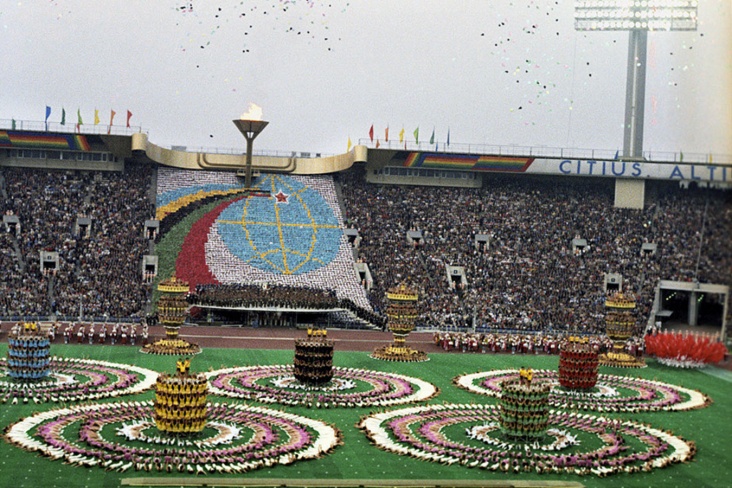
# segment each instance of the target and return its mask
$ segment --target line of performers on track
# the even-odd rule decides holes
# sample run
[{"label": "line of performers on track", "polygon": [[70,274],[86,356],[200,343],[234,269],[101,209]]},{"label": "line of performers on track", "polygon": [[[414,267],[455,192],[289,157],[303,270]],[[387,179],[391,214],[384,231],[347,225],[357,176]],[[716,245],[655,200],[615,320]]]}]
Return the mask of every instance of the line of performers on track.
[{"label": "line of performers on track", "polygon": [[139,343],[143,345],[147,344],[149,340],[149,330],[147,324],[140,325],[119,323],[111,324],[97,324],[93,323],[89,324],[73,323],[62,324],[54,323],[49,328],[48,333],[49,341],[54,342],[57,336],[62,335],[64,344],[76,343],[80,344],[84,343],[93,344],[110,344],[135,345]]},{"label": "line of performers on track", "polygon": [[[569,334],[548,334],[544,333],[528,334],[523,334],[511,332],[497,332],[485,333],[437,331],[432,335],[434,344],[447,352],[454,351],[480,353],[543,354],[559,354],[562,342]],[[588,336],[588,341],[596,352],[603,353],[613,349],[614,342],[607,336]],[[625,352],[633,356],[642,357],[645,351],[644,338],[632,337],[625,342]]]}]

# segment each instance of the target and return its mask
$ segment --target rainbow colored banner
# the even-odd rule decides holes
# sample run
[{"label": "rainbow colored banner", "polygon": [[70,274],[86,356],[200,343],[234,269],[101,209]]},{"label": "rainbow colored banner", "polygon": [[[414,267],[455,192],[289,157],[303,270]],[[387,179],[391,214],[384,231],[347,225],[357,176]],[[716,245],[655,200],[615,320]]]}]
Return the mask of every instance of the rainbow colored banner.
[{"label": "rainbow colored banner", "polygon": [[410,152],[404,163],[404,167],[450,170],[467,171],[500,172],[525,172],[534,161],[534,157],[518,157],[487,155],[468,155],[437,153]]},{"label": "rainbow colored banner", "polygon": [[43,134],[13,131],[0,131],[0,147],[28,148],[66,150],[90,151],[90,145],[85,135],[75,134]]}]

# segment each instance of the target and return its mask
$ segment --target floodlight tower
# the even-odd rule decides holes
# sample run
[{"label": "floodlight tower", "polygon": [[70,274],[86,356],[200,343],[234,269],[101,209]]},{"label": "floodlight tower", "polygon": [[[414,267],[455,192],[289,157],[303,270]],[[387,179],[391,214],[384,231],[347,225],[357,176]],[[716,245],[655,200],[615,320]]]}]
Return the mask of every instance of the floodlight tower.
[{"label": "floodlight tower", "polygon": [[[575,0],[575,29],[581,31],[629,31],[624,135],[622,160],[643,160],[643,139],[646,69],[647,36],[649,31],[692,31],[697,29],[697,0]],[[615,178],[615,207],[643,209],[645,204],[645,182],[641,179]]]},{"label": "floodlight tower", "polygon": [[627,71],[623,154],[625,158],[639,159],[643,157],[643,135],[646,69],[647,36],[649,31],[693,31],[697,29],[697,0],[575,0],[575,29],[581,31],[629,31],[629,41]]}]

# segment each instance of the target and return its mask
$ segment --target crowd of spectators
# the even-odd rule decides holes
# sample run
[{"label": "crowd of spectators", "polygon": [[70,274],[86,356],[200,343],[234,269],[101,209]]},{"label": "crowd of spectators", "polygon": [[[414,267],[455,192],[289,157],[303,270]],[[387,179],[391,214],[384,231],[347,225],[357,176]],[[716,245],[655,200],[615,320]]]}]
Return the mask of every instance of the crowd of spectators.
[{"label": "crowd of spectators", "polygon": [[43,292],[47,291],[47,277],[40,274],[39,260],[33,260],[29,263],[24,263],[21,267],[21,262],[18,258],[19,251],[17,237],[11,232],[0,232],[0,264],[2,271],[2,278],[0,278],[0,315],[30,315],[34,316],[41,315],[48,305],[47,295]]},{"label": "crowd of spectators", "polygon": [[257,283],[252,284],[240,283],[230,284],[200,284],[195,286],[195,292],[188,295],[187,300],[192,306],[204,308],[211,307],[236,308],[250,310],[305,311],[312,310],[324,311],[347,310],[365,322],[383,326],[384,318],[375,314],[369,309],[363,309],[347,298],[339,298],[334,290],[279,284]]},{"label": "crowd of spectators", "polygon": [[[374,280],[369,297],[376,312],[387,309],[386,290],[405,281],[419,290],[420,325],[428,327],[480,327],[495,330],[595,333],[604,331],[604,273],[618,273],[623,276],[623,289],[637,296],[638,333],[646,326],[658,279],[730,283],[732,256],[728,233],[732,223],[729,195],[715,190],[683,190],[674,182],[647,182],[651,202],[643,210],[621,209],[613,207],[613,179],[601,179],[489,175],[481,189],[367,184],[361,167],[338,174],[346,209],[346,224],[357,229],[362,239],[358,250],[359,258],[368,264]],[[452,284],[447,276],[445,265],[463,266],[468,285]],[[407,241],[407,231],[420,231],[423,237],[418,243]],[[476,233],[491,236],[487,246],[476,246]],[[655,254],[640,252],[645,242],[658,244]],[[574,249],[571,242],[577,237],[588,242],[583,249]]]},{"label": "crowd of spectators", "polygon": [[[150,167],[129,168],[123,172],[72,171],[6,167],[2,169],[2,212],[17,215],[20,223],[20,233],[6,233],[0,242],[2,259],[10,273],[4,273],[0,281],[4,297],[0,302],[0,316],[45,316],[49,315],[99,317],[130,317],[139,314],[148,299],[148,288],[141,281],[141,259],[148,250],[148,243],[143,234],[144,221],[152,215],[153,207],[148,194],[152,172]],[[58,265],[41,272],[40,251],[58,252]],[[77,218],[90,218],[92,223],[86,228],[76,228]]]},{"label": "crowd of spectators", "polygon": [[[226,285],[197,287],[197,299],[223,303],[238,299],[250,303],[297,304],[298,309],[326,300],[373,323],[381,323],[387,306],[386,290],[404,281],[419,290],[419,326],[441,329],[470,328],[495,332],[561,334],[566,332],[595,333],[604,331],[604,274],[617,273],[623,276],[622,289],[636,295],[639,333],[646,325],[659,279],[732,284],[732,247],[728,245],[732,218],[729,192],[704,189],[680,189],[677,182],[646,181],[648,205],[642,210],[613,208],[613,179],[489,174],[480,189],[367,184],[361,166],[337,175],[346,215],[342,217],[332,177],[296,177],[322,195],[341,224],[359,230],[358,259],[368,264],[373,278],[371,291],[366,293],[354,268],[354,259],[345,235],[332,265],[301,275],[280,275],[242,266],[228,267]],[[0,315],[25,317],[49,315],[128,318],[142,315],[150,290],[141,275],[141,260],[150,245],[143,231],[144,221],[155,214],[149,196],[153,168],[139,167],[120,173],[1,168],[2,213],[17,215],[21,224],[16,232],[0,232]],[[235,176],[204,172],[199,178],[184,170],[161,169],[158,178],[158,205],[169,203],[202,183],[223,191],[239,183]],[[51,272],[41,272],[40,251],[58,251],[60,265]],[[453,283],[446,274],[446,265],[464,267],[467,284]],[[214,240],[207,243],[208,258],[227,259],[226,249]],[[88,235],[75,229],[76,217],[91,218]],[[406,237],[409,230],[421,232],[422,239],[411,243]],[[490,236],[486,246],[475,245],[476,233]],[[227,298],[227,294],[247,287],[247,297]],[[574,249],[571,242],[576,238],[587,240],[586,248]],[[642,243],[656,243],[656,252],[641,252]],[[237,283],[268,283],[265,294],[256,286]]]},{"label": "crowd of spectators", "polygon": [[241,308],[254,308],[307,309],[330,309],[338,307],[338,300],[333,290],[329,290],[280,285],[256,284],[243,284],[200,284],[196,286],[195,292],[188,295],[188,302],[200,306],[217,306]]}]

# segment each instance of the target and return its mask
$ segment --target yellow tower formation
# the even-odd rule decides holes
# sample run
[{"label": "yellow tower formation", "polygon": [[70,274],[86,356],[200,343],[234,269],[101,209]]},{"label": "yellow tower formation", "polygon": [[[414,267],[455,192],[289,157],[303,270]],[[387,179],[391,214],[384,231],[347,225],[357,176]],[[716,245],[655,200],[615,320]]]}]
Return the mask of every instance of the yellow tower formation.
[{"label": "yellow tower formation", "polygon": [[613,342],[613,349],[599,356],[599,364],[612,367],[641,368],[646,366],[644,359],[630,354],[625,349],[626,342],[635,336],[637,320],[635,313],[636,304],[635,299],[631,294],[616,292],[607,299],[605,305],[607,310],[605,319],[606,325],[606,333]]},{"label": "yellow tower formation", "polygon": [[159,322],[165,327],[166,338],[144,346],[141,350],[143,353],[181,356],[197,354],[201,351],[200,347],[196,344],[188,342],[179,338],[179,330],[188,315],[189,306],[186,297],[189,292],[189,283],[174,276],[159,283],[158,289],[161,293],[157,306]]},{"label": "yellow tower formation", "polygon": [[386,312],[388,319],[388,327],[393,335],[393,341],[391,345],[378,348],[373,352],[372,357],[383,360],[408,362],[415,361],[426,361],[428,358],[426,353],[412,348],[406,345],[406,338],[409,333],[414,330],[419,314],[417,308],[418,292],[403,283],[387,291],[387,298],[389,302]]},{"label": "yellow tower formation", "polygon": [[204,373],[190,374],[190,359],[177,360],[177,366],[175,376],[164,373],[160,374],[157,379],[154,406],[154,418],[157,428],[161,431],[171,435],[182,436],[201,432],[206,426],[208,414],[207,401],[208,383]]}]

